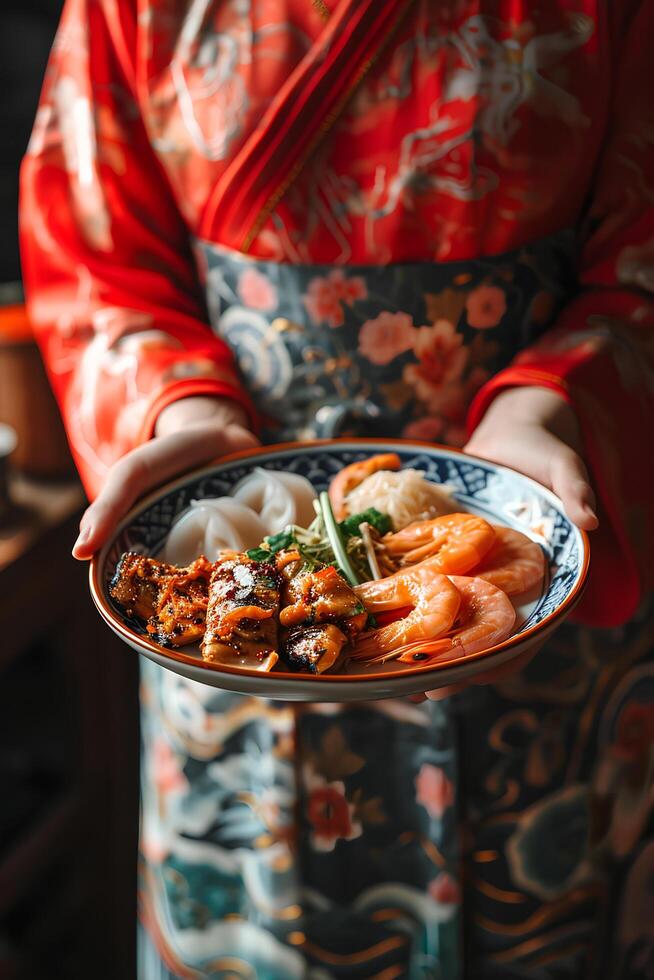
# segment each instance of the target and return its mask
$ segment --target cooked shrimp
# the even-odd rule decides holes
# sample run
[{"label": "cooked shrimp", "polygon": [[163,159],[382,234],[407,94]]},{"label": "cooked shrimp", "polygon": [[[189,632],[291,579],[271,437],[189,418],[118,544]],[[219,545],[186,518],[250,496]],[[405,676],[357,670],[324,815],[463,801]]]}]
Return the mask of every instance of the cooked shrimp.
[{"label": "cooked shrimp", "polygon": [[478,565],[493,545],[495,538],[495,530],[487,521],[473,514],[455,513],[424,521],[416,522],[397,532],[386,535],[379,541],[384,553],[402,566],[415,564],[429,557],[437,560],[434,566],[439,572],[449,574],[463,574]]},{"label": "cooked shrimp", "polygon": [[401,467],[401,461],[398,455],[394,453],[387,453],[373,456],[361,461],[350,464],[338,472],[331,481],[329,488],[329,496],[336,519],[343,520],[349,513],[346,500],[349,493],[369,476],[376,472],[383,470],[398,471]]},{"label": "cooked shrimp", "polygon": [[503,526],[495,526],[496,541],[482,560],[480,565],[474,569],[474,575],[496,586],[509,595],[523,593],[539,583],[544,576],[546,566],[544,553],[539,545],[520,532]]},{"label": "cooked shrimp", "polygon": [[445,637],[433,640],[428,643],[414,643],[402,652],[398,660],[407,663],[425,662],[449,654],[456,658],[478,652],[493,646],[509,636],[515,624],[516,612],[508,596],[497,587],[479,578],[451,576],[451,581],[460,594],[461,603],[456,628]]},{"label": "cooked shrimp", "polygon": [[370,613],[411,608],[407,615],[396,621],[361,635],[354,645],[351,656],[357,660],[366,660],[372,663],[396,657],[409,645],[432,640],[444,635],[452,626],[458,613],[461,600],[457,589],[446,576],[439,573],[436,560],[430,559],[405,570],[401,570],[386,578],[355,586],[354,591]]}]

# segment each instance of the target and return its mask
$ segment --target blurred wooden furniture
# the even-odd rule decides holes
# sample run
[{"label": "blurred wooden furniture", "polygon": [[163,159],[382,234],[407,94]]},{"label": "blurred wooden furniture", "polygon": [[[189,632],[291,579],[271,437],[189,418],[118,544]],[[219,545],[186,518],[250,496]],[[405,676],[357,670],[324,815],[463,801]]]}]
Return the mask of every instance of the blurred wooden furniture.
[{"label": "blurred wooden furniture", "polygon": [[[3,305],[0,294],[0,420],[14,428],[19,439],[13,458],[15,466],[22,472],[38,478],[55,478],[72,474],[73,466],[63,426],[32,331],[23,301]],[[4,285],[3,295],[8,295],[9,285]]]},{"label": "blurred wooden furniture", "polygon": [[78,482],[42,483],[15,478],[10,481],[14,510],[0,525],[0,913],[0,977],[4,980],[131,980],[134,975],[135,888],[138,809],[138,729],[136,657],[108,631],[92,607],[87,588],[87,567],[71,559],[70,552],[85,499]]}]

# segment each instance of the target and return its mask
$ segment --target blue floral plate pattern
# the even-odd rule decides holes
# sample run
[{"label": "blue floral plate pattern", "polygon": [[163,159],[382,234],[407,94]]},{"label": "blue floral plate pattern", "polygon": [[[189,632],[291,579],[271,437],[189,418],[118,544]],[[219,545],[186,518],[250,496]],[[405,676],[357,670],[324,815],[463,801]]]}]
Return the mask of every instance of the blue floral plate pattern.
[{"label": "blue floral plate pattern", "polygon": [[[512,470],[443,447],[421,443],[350,439],[327,442],[285,444],[237,454],[167,485],[140,502],[123,521],[90,566],[91,595],[102,617],[122,640],[153,661],[188,678],[229,691],[286,700],[344,702],[404,696],[457,683],[509,661],[544,639],[570,612],[581,595],[588,571],[589,551],[587,536],[569,521],[558,498],[540,485]],[[298,473],[311,481],[317,491],[326,489],[332,476],[348,464],[379,452],[397,452],[404,466],[421,470],[432,482],[449,485],[462,510],[474,512],[495,523],[508,525],[527,534],[541,545],[547,557],[549,572],[543,585],[519,601],[515,633],[510,638],[485,651],[455,659],[443,659],[427,667],[388,663],[364,673],[312,675],[276,671],[267,673],[221,667],[203,662],[197,647],[167,649],[150,639],[142,622],[127,617],[110,595],[110,584],[121,554],[129,550],[151,555],[158,554],[174,521],[194,500],[225,495],[255,466]]]}]

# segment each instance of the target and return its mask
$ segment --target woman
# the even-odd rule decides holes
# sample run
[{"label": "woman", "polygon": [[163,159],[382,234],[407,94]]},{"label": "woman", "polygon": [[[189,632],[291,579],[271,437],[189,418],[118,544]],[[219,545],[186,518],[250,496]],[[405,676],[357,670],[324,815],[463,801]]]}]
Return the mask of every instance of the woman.
[{"label": "woman", "polygon": [[609,5],[593,0],[447,0],[188,0],[67,0],[23,173],[23,247],[32,314],[91,504],[74,553],[88,559],[136,497],[160,481],[231,451],[266,440],[358,433],[466,443],[469,451],[516,467],[556,490],[578,526],[594,531],[593,573],[579,626],[565,626],[524,670],[444,700],[298,708],[214,692],[144,663],[140,978],[176,976],[513,978],[654,975],[654,930],[645,910],[652,879],[652,666],[642,570],[651,521],[642,444],[652,425],[651,348],[654,214],[650,184],[654,150],[648,39],[654,30],[652,0]]}]

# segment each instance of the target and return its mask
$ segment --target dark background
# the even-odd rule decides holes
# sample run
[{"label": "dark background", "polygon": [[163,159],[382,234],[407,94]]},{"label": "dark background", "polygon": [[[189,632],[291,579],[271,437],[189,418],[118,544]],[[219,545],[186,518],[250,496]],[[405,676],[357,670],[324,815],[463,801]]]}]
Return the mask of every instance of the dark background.
[{"label": "dark background", "polygon": [[0,980],[131,980],[134,975],[136,841],[138,809],[137,659],[101,622],[90,602],[85,567],[71,558],[70,551],[85,500],[71,463],[35,345],[29,335],[18,342],[6,332],[6,319],[21,313],[20,268],[17,223],[19,165],[29,139],[46,62],[62,6],[59,0],[0,0],[0,397],[0,420],[16,428],[22,449],[58,435],[64,457],[56,473],[37,472],[36,459],[14,454],[9,481],[9,505],[0,499]]},{"label": "dark background", "polygon": [[0,215],[0,282],[17,281],[20,277],[17,230],[18,185],[17,180],[20,161],[27,145],[38,100],[43,74],[62,6],[60,0],[2,0],[0,16],[0,123]]}]

